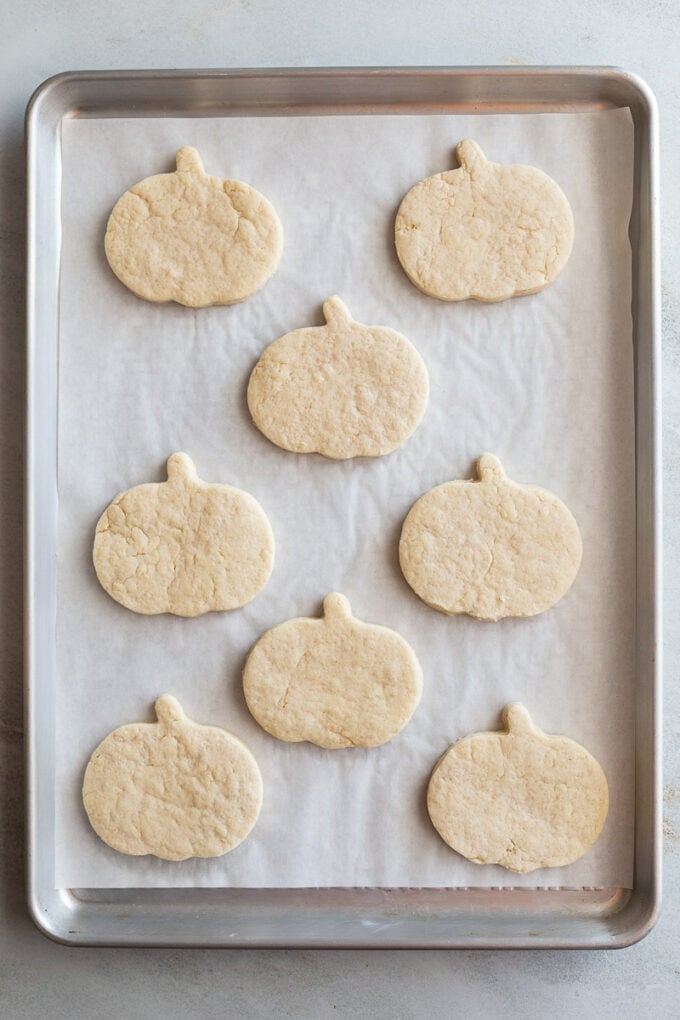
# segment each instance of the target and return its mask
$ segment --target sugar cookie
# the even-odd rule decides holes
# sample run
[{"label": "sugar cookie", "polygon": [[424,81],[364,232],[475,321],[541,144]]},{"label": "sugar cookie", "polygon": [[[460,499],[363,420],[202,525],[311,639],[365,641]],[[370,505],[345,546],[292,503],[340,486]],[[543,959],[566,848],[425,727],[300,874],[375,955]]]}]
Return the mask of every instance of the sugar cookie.
[{"label": "sugar cookie", "polygon": [[452,481],[433,488],[414,503],[403,524],[399,548],[400,565],[405,578],[419,597],[432,607],[446,614],[467,614],[490,622],[509,616],[526,617],[541,613],[555,604],[570,588],[581,564],[582,544],[578,527],[571,513],[556,495],[537,486],[521,485],[507,478],[497,457],[486,453],[478,461],[478,481]]},{"label": "sugar cookie", "polygon": [[260,289],[277,268],[282,251],[283,234],[279,218],[270,203],[249,184],[206,175],[199,153],[189,146],[178,150],[175,172],[151,176],[134,185],[117,202],[109,218],[105,239],[106,256],[113,271],[123,284],[140,297],[153,302],[173,301],[191,307],[232,304],[244,300]]},{"label": "sugar cookie", "polygon": [[491,303],[539,291],[553,281],[565,265],[573,245],[574,225],[570,204],[555,181],[540,170],[526,165],[505,165],[489,162],[475,141],[461,141],[455,150],[461,168],[432,176],[415,185],[402,200],[395,222],[395,241],[398,257],[411,282],[426,294],[449,302],[471,298]]},{"label": "sugar cookie", "polygon": [[324,598],[322,619],[299,618],[290,620],[267,631],[254,645],[248,657],[243,676],[244,691],[248,707],[259,724],[275,737],[287,741],[308,741],[325,748],[373,747],[388,741],[406,725],[420,700],[423,674],[414,652],[402,637],[388,628],[364,623],[353,617],[348,600],[336,592]]},{"label": "sugar cookie", "polygon": [[593,844],[602,830],[608,811],[608,785],[601,766],[585,748],[567,737],[547,734],[535,727],[525,707],[515,702],[504,709],[504,731],[475,733],[458,741],[442,755],[432,774],[427,791],[427,805],[432,823],[447,844],[472,862],[498,864],[514,872],[525,873],[538,868],[563,866],[580,859]]},{"label": "sugar cookie", "polygon": [[93,753],[85,771],[82,794],[84,806],[95,832],[113,849],[132,856],[150,854],[165,860],[178,861],[193,857],[213,857],[222,855],[243,841],[255,824],[262,804],[262,780],[258,765],[245,743],[219,727],[200,725],[187,718],[177,700],[166,693],[155,702],[158,722],[125,724],[108,735]]},{"label": "sugar cookie", "polygon": [[328,298],[323,307],[326,325],[299,329],[285,335],[268,346],[252,372],[248,388],[248,403],[254,422],[267,438],[282,448],[298,453],[317,452],[329,458],[344,459],[361,456],[378,456],[391,452],[403,443],[417,427],[425,411],[429,387],[427,371],[419,353],[403,335],[387,327],[366,326],[355,321],[339,297]]},{"label": "sugar cookie", "polygon": [[169,613],[187,617],[238,608],[253,599],[268,580],[273,566],[274,540],[270,524],[258,502],[248,493],[227,485],[207,483],[198,478],[193,462],[185,453],[175,453],[167,462],[168,482],[142,484],[118,495],[103,513],[96,527],[93,554],[94,567],[102,587],[123,606],[141,614]]}]

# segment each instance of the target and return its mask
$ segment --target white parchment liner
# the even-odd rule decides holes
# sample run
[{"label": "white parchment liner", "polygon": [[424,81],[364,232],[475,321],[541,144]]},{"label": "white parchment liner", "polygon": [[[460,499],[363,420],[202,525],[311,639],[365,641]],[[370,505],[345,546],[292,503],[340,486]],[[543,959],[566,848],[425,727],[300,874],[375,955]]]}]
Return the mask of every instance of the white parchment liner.
[{"label": "white parchment liner", "polygon": [[[63,236],[60,316],[58,629],[56,884],[60,887],[175,886],[364,886],[630,885],[633,853],[633,705],[635,618],[634,420],[629,223],[632,197],[633,129],[627,110],[566,115],[74,120],[63,124]],[[573,589],[557,607],[537,618],[492,624],[441,615],[417,600],[399,573],[397,547],[401,522],[415,499],[438,482],[472,475],[474,459],[485,450],[498,454],[512,478],[554,490],[579,521],[584,541],[584,563]],[[498,727],[503,704],[521,699],[543,729],[572,736],[598,757],[610,782],[611,808],[602,837],[585,858],[570,867],[516,876],[496,866],[474,866],[446,847],[428,822],[424,792],[433,765],[450,742],[469,732]],[[250,745],[263,771],[266,799],[258,825],[243,845],[220,859],[174,863],[119,855],[98,841],[79,801],[82,773],[92,750],[109,731],[127,722],[152,719],[153,700],[164,691],[174,693],[192,718],[230,728]],[[179,449],[191,454],[203,479],[234,484],[253,492],[268,513],[277,541],[275,571],[263,592],[244,610],[189,620],[138,616],[117,605],[98,585],[91,563],[92,532],[102,510],[119,490],[163,478],[166,456]],[[561,277],[541,294],[493,305],[440,303],[417,292],[400,269],[392,244],[393,218],[402,196],[417,180],[455,165],[453,147],[463,137],[476,138],[492,161],[532,163],[555,177],[574,206],[575,248]],[[398,328],[417,346],[430,370],[432,398],[423,424],[402,448],[386,458],[342,463],[280,451],[251,426],[244,394],[249,373],[265,345],[292,328],[321,323],[321,302],[339,293],[359,321]],[[199,148],[209,173],[249,181],[273,202],[285,227],[285,250],[279,271],[257,296],[236,307],[196,310],[145,303],[126,290],[111,273],[102,250],[106,219],[117,198],[140,178],[172,169],[175,150],[188,143]],[[318,613],[323,596],[335,589],[347,595],[358,618],[395,628],[410,642],[425,669],[424,699],[407,729],[382,749],[333,751],[278,742],[259,728],[245,707],[239,678],[247,651],[264,629],[291,617]]]}]

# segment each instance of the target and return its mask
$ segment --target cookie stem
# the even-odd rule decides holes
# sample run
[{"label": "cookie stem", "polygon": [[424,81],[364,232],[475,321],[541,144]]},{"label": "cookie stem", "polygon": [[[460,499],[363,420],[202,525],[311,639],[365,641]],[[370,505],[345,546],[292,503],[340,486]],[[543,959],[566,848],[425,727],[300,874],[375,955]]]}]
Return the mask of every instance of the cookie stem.
[{"label": "cookie stem", "polygon": [[157,699],[155,703],[155,711],[159,722],[166,726],[176,725],[182,722],[185,718],[185,714],[176,698],[169,694],[165,694]]},{"label": "cookie stem", "polygon": [[349,310],[343,301],[336,295],[334,295],[326,300],[323,305],[323,312],[327,325],[338,326],[345,324],[352,319]]},{"label": "cookie stem", "polygon": [[192,460],[188,455],[182,452],[171,455],[167,462],[168,482],[179,482],[191,480],[195,480],[197,476],[196,470]]},{"label": "cookie stem", "polygon": [[326,596],[323,602],[323,606],[324,618],[333,620],[336,619],[347,619],[351,617],[351,607],[349,601],[340,593],[334,592]]},{"label": "cookie stem", "polygon": [[483,482],[501,481],[507,477],[499,459],[495,456],[491,454],[486,453],[478,459],[477,465],[478,479]]},{"label": "cookie stem", "polygon": [[460,166],[473,176],[487,164],[488,160],[477,143],[470,139],[460,141],[456,148],[456,155]]},{"label": "cookie stem", "polygon": [[201,174],[205,174],[205,172],[202,160],[198,152],[195,148],[187,146],[182,148],[177,152],[176,159],[176,166],[178,172]]},{"label": "cookie stem", "polygon": [[519,702],[514,702],[505,706],[503,713],[503,722],[506,730],[513,735],[528,734],[533,732],[535,728],[527,709]]}]

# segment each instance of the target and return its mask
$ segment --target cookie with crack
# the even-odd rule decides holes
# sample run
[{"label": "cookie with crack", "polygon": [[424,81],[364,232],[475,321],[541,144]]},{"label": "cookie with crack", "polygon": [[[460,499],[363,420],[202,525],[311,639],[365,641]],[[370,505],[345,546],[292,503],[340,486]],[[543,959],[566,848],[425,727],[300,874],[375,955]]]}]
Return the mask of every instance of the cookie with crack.
[{"label": "cookie with crack", "polygon": [[397,734],[408,722],[419,702],[422,688],[422,671],[413,650],[399,634],[385,627],[365,623],[353,618],[348,600],[337,592],[324,598],[322,619],[302,618],[292,619],[269,630],[256,642],[248,656],[243,675],[244,693],[249,710],[260,725],[278,739],[291,742],[308,741],[324,748],[373,747],[384,743]]},{"label": "cookie with crack", "polygon": [[607,780],[600,765],[587,750],[569,737],[547,734],[536,727],[522,704],[512,703],[503,710],[504,731],[473,733],[449,747],[436,765],[428,785],[427,808],[433,824],[445,843],[472,862],[498,864],[511,871],[525,873],[538,868],[565,866],[581,858],[596,841],[605,823],[609,801]]},{"label": "cookie with crack", "polygon": [[492,303],[540,291],[555,279],[566,263],[573,245],[574,224],[571,206],[557,183],[539,169],[521,164],[502,165],[488,161],[477,142],[466,140],[459,142],[456,152],[460,168],[431,176],[414,186],[402,200],[395,222],[395,247],[402,266],[412,283],[427,295],[446,301],[473,299]]},{"label": "cookie with crack", "polygon": [[239,608],[254,598],[266,583],[273,567],[274,539],[269,521],[257,500],[247,492],[228,485],[203,482],[198,476],[193,463],[186,453],[175,453],[167,461],[167,482],[141,484],[118,495],[103,513],[96,526],[93,553],[94,566],[101,585],[118,603],[138,613],[150,615],[168,613],[186,617]]},{"label": "cookie with crack", "polygon": [[105,251],[111,269],[124,285],[140,297],[151,302],[174,302],[191,307],[234,304],[248,298],[262,287],[277,268],[283,247],[283,231],[277,214],[267,199],[250,185],[239,181],[219,178],[206,174],[199,153],[192,146],[178,150],[175,171],[146,178],[129,189],[117,202],[109,218],[105,238]]},{"label": "cookie with crack", "polygon": [[299,453],[317,452],[329,458],[376,457],[392,452],[411,435],[423,417],[428,400],[429,384],[427,370],[417,350],[403,335],[388,327],[363,325],[355,320],[339,297],[333,296],[322,305],[326,325],[298,329],[281,337],[267,347],[251,374],[247,394],[248,404],[254,423],[267,438],[284,449]]},{"label": "cookie with crack", "polygon": [[112,848],[127,855],[151,855],[170,861],[219,856],[237,847],[251,831],[259,815],[263,794],[262,778],[255,758],[242,741],[222,728],[198,724],[187,718],[177,700],[167,693],[156,700],[157,723],[130,723],[111,732],[94,751],[85,770],[82,793],[83,803],[90,822],[98,836]]},{"label": "cookie with crack", "polygon": [[399,545],[400,565],[405,578],[419,597],[433,608],[447,614],[467,614],[481,620],[496,621],[505,617],[530,617],[551,608],[569,590],[579,570],[583,546],[576,520],[558,496],[537,486],[518,484],[507,477],[497,457],[485,453],[478,461],[478,479],[473,481],[453,481],[437,486],[418,499],[404,520]]}]

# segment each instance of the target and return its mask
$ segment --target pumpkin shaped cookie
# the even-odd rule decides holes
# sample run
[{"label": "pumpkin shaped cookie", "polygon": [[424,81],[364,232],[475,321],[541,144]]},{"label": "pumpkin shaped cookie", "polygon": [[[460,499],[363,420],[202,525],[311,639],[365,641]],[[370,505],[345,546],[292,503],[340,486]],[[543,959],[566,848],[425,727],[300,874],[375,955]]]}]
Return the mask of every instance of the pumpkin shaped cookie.
[{"label": "pumpkin shaped cookie", "polygon": [[105,239],[106,256],[113,271],[123,284],[140,297],[153,302],[173,301],[186,306],[228,305],[242,301],[260,289],[277,268],[282,251],[283,233],[277,214],[266,198],[248,184],[206,175],[199,153],[189,146],[178,150],[175,172],[151,176],[134,185],[117,202],[109,218]]},{"label": "pumpkin shaped cookie", "polygon": [[324,748],[373,747],[388,741],[406,725],[420,700],[422,685],[422,671],[414,653],[402,637],[388,628],[364,623],[353,617],[348,600],[336,592],[324,598],[322,619],[301,618],[290,620],[267,631],[250,650],[243,676],[244,693],[249,710],[260,725],[278,739],[294,742],[308,741]]},{"label": "pumpkin shaped cookie", "polygon": [[461,141],[455,150],[461,168],[431,176],[414,186],[402,200],[395,222],[396,253],[409,279],[426,294],[445,301],[476,300],[494,302],[539,291],[555,279],[567,261],[573,244],[574,224],[570,205],[556,182],[540,170],[526,165],[505,165],[489,162],[476,141]]},{"label": "pumpkin shaped cookie", "polygon": [[507,478],[498,458],[486,453],[479,460],[477,481],[451,481],[431,489],[414,504],[403,524],[399,548],[400,565],[405,578],[419,597],[432,607],[446,614],[465,614],[493,622],[505,617],[530,617],[552,607],[570,588],[581,564],[582,546],[579,529],[570,511],[555,494],[536,486],[522,485]]},{"label": "pumpkin shaped cookie", "polygon": [[262,778],[256,762],[248,748],[234,735],[218,727],[200,725],[187,718],[177,700],[166,693],[156,701],[157,723],[133,723],[116,729],[105,738],[92,755],[85,771],[82,794],[85,809],[96,834],[113,849],[129,855],[151,855],[170,861],[220,856],[240,844],[254,827],[262,804]]},{"label": "pumpkin shaped cookie", "polygon": [[184,453],[173,454],[167,462],[168,482],[142,484],[118,495],[103,513],[96,526],[93,554],[94,567],[101,585],[117,602],[138,613],[150,615],[167,613],[191,618],[212,611],[234,610],[253,599],[267,582],[273,566],[274,540],[269,522],[258,502],[248,493],[227,485],[207,483],[199,479],[192,460]]},{"label": "pumpkin shaped cookie", "polygon": [[458,741],[443,754],[432,774],[427,791],[427,806],[432,823],[447,844],[472,862],[497,864],[522,874],[538,868],[564,866],[580,859],[599,837],[608,812],[608,785],[601,766],[585,748],[567,737],[547,734],[535,727],[525,707],[515,702],[504,709],[504,731],[475,733]]},{"label": "pumpkin shaped cookie", "polygon": [[328,298],[323,307],[326,325],[299,329],[283,336],[268,346],[252,372],[248,387],[248,405],[255,424],[275,445],[297,453],[316,452],[330,458],[375,457],[391,452],[403,443],[417,427],[425,411],[429,388],[427,370],[418,352],[404,336],[387,327],[366,326],[355,321],[338,296]]}]

